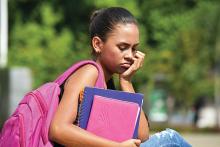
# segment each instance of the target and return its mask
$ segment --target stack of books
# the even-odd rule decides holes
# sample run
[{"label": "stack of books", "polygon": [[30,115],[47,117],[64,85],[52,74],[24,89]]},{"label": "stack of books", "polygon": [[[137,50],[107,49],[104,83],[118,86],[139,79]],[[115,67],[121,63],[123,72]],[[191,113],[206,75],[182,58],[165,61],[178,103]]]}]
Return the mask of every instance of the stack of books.
[{"label": "stack of books", "polygon": [[88,87],[84,88],[83,100],[80,107],[79,114],[79,126],[84,129],[98,136],[115,141],[120,142],[133,138],[137,138],[138,134],[138,129],[141,109],[143,102],[143,94],[137,93],[132,93],[114,90],[103,89]]}]

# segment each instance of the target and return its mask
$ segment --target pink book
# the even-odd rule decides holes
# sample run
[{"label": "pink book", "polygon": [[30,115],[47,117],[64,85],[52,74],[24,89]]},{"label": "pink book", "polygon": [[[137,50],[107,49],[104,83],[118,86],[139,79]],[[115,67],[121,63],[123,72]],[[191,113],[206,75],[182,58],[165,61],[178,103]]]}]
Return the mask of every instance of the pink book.
[{"label": "pink book", "polygon": [[108,139],[119,142],[121,142],[132,138],[134,133],[140,109],[139,105],[137,103],[120,100],[111,98],[107,98],[102,96],[94,95],[94,97],[90,115],[87,127],[87,131],[91,132],[96,135]]}]

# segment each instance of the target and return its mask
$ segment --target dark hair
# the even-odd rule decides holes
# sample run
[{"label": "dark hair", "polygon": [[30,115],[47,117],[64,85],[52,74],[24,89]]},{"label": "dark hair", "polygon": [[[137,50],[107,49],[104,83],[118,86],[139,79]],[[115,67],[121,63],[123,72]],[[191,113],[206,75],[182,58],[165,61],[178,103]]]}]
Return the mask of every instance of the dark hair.
[{"label": "dark hair", "polygon": [[125,8],[117,7],[108,7],[110,8],[105,8],[98,10],[94,11],[90,19],[90,24],[89,28],[91,41],[93,37],[96,36],[100,37],[103,40],[101,41],[106,41],[107,37],[107,34],[113,30],[115,26],[116,25],[120,23],[123,24],[132,23],[137,24],[137,22],[133,15],[127,10]]},{"label": "dark hair", "polygon": [[112,78],[108,81],[107,81],[106,85],[107,83],[107,89],[117,90],[116,89],[114,82],[114,79]]}]

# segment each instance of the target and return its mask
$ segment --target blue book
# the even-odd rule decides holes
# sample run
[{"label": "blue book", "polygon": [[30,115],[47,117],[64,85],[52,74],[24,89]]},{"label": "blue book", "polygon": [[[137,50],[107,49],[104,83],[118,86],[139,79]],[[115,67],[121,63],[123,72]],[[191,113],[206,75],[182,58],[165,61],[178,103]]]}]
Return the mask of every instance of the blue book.
[{"label": "blue book", "polygon": [[[104,121],[108,120],[107,122],[107,126],[110,127],[114,126],[114,122],[110,122],[115,120],[110,119],[114,117],[113,115],[114,115],[115,114],[115,118],[122,118],[120,119],[122,120],[116,121],[120,125],[126,126],[127,125],[126,121],[121,121],[128,118],[126,118],[120,117],[120,113],[127,117],[132,117],[128,119],[132,121],[131,124],[134,123],[134,127],[133,132],[131,136],[131,138],[127,138],[127,139],[136,138],[138,137],[138,131],[140,116],[140,114],[143,102],[143,94],[139,93],[131,93],[122,91],[114,90],[104,89],[89,87],[85,87],[84,91],[83,98],[81,105],[79,109],[79,127],[80,127],[86,130],[90,130],[92,129],[88,128],[88,124],[96,124],[96,121],[91,122],[91,119],[98,118],[98,119],[102,119]],[[113,114],[109,114],[109,116],[113,116],[113,117],[110,118],[102,116],[109,113],[112,113],[111,110],[115,110]],[[102,109],[103,113],[95,112],[93,111],[100,111],[100,106],[97,105],[102,105]],[[106,136],[112,136],[108,134],[115,129],[114,128],[109,128],[110,130]],[[97,127],[101,126],[103,124],[97,121]],[[101,128],[97,128],[100,130],[105,131],[106,129]],[[115,109],[119,109],[119,113],[115,113],[116,112]],[[133,113],[131,115],[125,114],[126,112],[131,113]],[[120,141],[124,141],[122,140],[113,139],[111,140]],[[101,116],[96,117],[96,113]],[[108,103],[112,103],[112,105],[107,105]],[[121,136],[117,137],[116,138],[122,138],[122,136]],[[116,135],[120,134],[120,132],[115,134]],[[129,109],[132,111],[125,111]],[[94,129],[94,127],[91,128]],[[134,111],[136,112],[131,112]],[[96,132],[98,131],[93,131]],[[95,134],[98,135],[100,134]],[[107,138],[110,139],[112,138]]]}]

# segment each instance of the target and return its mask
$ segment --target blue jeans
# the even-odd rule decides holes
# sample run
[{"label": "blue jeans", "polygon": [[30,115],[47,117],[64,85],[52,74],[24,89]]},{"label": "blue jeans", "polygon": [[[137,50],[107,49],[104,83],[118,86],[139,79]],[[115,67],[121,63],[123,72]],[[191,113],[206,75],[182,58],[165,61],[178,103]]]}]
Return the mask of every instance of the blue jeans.
[{"label": "blue jeans", "polygon": [[167,129],[163,131],[155,134],[151,136],[150,137],[148,140],[142,143],[141,143],[140,147],[193,147],[185,141],[180,135],[179,133],[174,130],[170,129]]}]

